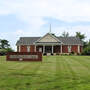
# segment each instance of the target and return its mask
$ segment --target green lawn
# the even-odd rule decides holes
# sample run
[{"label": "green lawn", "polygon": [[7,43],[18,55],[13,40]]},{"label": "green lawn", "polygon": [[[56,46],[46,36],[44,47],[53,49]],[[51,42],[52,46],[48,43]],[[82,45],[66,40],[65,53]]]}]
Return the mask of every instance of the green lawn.
[{"label": "green lawn", "polygon": [[7,61],[6,62],[5,57],[0,57],[0,90],[90,90],[90,56],[48,56],[46,57],[47,56],[43,57],[43,62],[13,62]]}]

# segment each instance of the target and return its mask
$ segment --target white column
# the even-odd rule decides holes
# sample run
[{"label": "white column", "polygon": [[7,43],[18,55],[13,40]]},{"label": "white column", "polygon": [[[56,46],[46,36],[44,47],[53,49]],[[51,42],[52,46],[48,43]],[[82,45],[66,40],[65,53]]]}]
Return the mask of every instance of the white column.
[{"label": "white column", "polygon": [[62,44],[61,46],[61,55],[62,53]]},{"label": "white column", "polygon": [[80,45],[78,45],[78,53],[80,53]]},{"label": "white column", "polygon": [[36,53],[36,44],[35,46],[35,50],[34,50]]},{"label": "white column", "polygon": [[53,44],[52,46],[52,55],[53,53]]},{"label": "white column", "polygon": [[43,44],[43,55],[45,52],[45,46]]}]

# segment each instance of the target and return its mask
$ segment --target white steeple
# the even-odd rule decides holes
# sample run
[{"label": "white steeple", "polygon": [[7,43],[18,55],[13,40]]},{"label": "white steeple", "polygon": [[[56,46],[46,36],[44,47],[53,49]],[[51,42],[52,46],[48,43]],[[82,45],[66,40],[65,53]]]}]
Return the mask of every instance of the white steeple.
[{"label": "white steeple", "polygon": [[49,33],[51,33],[51,23],[50,25],[50,29]]}]

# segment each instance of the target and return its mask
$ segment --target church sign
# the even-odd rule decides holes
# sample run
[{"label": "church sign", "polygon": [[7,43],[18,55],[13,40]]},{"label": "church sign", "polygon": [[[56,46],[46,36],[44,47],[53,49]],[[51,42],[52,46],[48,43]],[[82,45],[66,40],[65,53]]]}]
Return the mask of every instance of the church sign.
[{"label": "church sign", "polygon": [[11,52],[13,53],[8,53],[7,56],[7,61],[42,61],[42,53],[38,52]]}]

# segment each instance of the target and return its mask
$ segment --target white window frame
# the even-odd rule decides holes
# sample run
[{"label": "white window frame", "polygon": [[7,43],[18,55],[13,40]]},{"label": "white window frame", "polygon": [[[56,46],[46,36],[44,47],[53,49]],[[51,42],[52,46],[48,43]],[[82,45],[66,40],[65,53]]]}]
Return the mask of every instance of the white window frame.
[{"label": "white window frame", "polygon": [[68,45],[68,52],[71,53],[71,50],[72,46],[70,45]]},{"label": "white window frame", "polygon": [[30,46],[27,46],[27,52],[30,52]]},{"label": "white window frame", "polygon": [[42,52],[42,48],[40,46],[39,51],[40,52]]}]

